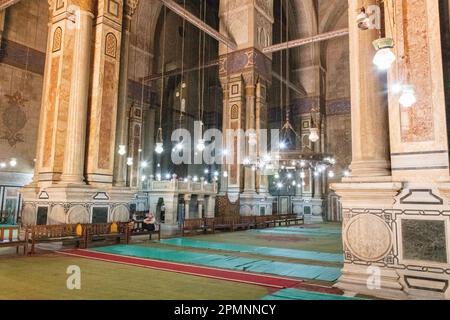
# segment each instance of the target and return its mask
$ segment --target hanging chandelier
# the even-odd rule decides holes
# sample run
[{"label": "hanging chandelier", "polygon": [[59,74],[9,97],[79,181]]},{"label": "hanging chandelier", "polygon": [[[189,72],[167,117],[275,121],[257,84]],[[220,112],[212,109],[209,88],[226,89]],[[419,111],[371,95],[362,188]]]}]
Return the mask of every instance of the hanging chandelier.
[{"label": "hanging chandelier", "polygon": [[379,70],[384,71],[389,70],[394,62],[395,62],[396,58],[395,54],[392,52],[392,48],[394,48],[394,41],[392,38],[384,37],[385,38],[380,38],[374,41],[373,40],[373,45],[377,51],[373,59],[373,63],[377,66]]}]

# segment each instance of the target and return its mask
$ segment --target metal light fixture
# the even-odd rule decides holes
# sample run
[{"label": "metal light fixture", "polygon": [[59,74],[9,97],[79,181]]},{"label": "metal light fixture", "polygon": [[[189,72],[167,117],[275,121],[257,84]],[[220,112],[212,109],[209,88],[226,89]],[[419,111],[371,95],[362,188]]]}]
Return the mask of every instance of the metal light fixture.
[{"label": "metal light fixture", "polygon": [[367,30],[369,29],[370,21],[368,14],[367,15],[366,10],[364,7],[359,10],[359,14],[357,15],[356,22],[358,26],[359,29],[363,30]]},{"label": "metal light fixture", "polygon": [[128,166],[132,166],[133,164],[133,158],[132,157],[128,157],[127,160],[127,164]]},{"label": "metal light fixture", "polygon": [[389,69],[392,65],[396,59],[396,55],[391,51],[394,46],[394,40],[391,38],[385,37],[387,38],[380,38],[374,41],[373,40],[373,45],[377,51],[372,62],[377,66],[379,70],[385,71]]}]

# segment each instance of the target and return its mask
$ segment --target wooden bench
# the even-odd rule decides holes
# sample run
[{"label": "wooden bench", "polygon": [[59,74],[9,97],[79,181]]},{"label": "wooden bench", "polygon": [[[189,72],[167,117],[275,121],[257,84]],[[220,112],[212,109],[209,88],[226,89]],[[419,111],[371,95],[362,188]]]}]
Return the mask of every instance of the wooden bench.
[{"label": "wooden bench", "polygon": [[[20,239],[20,228],[17,226],[10,226],[4,227],[0,226],[0,247],[16,247],[16,251],[17,255],[19,252],[19,248],[23,246],[23,254],[25,255],[27,252],[28,237],[28,233],[26,231],[25,234],[25,239],[21,240]],[[13,235],[16,234],[16,236]]]},{"label": "wooden bench", "polygon": [[78,224],[66,224],[64,225],[44,225],[27,227],[26,231],[27,243],[28,245],[31,241],[31,249],[30,254],[35,254],[35,245],[39,243],[60,242],[75,242],[77,248],[83,247],[87,247],[86,235],[86,229],[84,225]]},{"label": "wooden bench", "polygon": [[187,230],[189,233],[193,233],[202,232],[205,230],[205,226],[204,219],[202,218],[198,218],[196,219],[186,219],[183,221],[182,232],[182,236],[184,236]]},{"label": "wooden bench", "polygon": [[[156,234],[158,238],[158,242],[161,238],[161,225],[159,224],[155,224],[155,229],[154,231],[150,231],[144,228],[143,225],[143,220],[141,221],[134,221],[130,222],[130,229],[129,234],[130,236],[134,236],[149,235],[149,240],[152,240],[152,234]],[[127,243],[131,242],[128,238]]]},{"label": "wooden bench", "polygon": [[291,225],[292,222],[294,226],[295,225],[304,224],[304,217],[300,217],[295,214],[288,214],[287,217],[287,221],[286,223],[287,225]]},{"label": "wooden bench", "polygon": [[217,230],[226,230],[235,231],[235,221],[236,221],[235,217],[217,217],[216,219],[215,217],[214,228],[214,232]]},{"label": "wooden bench", "polygon": [[119,244],[122,240],[126,243],[128,243],[130,239],[130,233],[129,222],[125,223],[111,223],[95,224],[91,224],[85,225],[86,231],[85,230],[86,238],[86,249],[89,243],[100,241],[114,240],[116,244]]}]

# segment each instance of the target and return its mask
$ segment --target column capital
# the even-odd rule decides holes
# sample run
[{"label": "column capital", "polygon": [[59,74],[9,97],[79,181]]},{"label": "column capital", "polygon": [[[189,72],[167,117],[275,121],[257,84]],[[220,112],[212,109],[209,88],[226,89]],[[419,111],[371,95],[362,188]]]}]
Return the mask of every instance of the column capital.
[{"label": "column capital", "polygon": [[131,19],[135,12],[138,6],[139,2],[139,0],[125,0],[124,3],[124,11],[126,18]]},{"label": "column capital", "polygon": [[48,0],[49,8],[51,12],[67,11],[72,7],[77,7],[79,10],[91,13],[94,13],[97,3],[98,0],[67,0],[64,4],[57,7],[59,1],[55,0]]}]

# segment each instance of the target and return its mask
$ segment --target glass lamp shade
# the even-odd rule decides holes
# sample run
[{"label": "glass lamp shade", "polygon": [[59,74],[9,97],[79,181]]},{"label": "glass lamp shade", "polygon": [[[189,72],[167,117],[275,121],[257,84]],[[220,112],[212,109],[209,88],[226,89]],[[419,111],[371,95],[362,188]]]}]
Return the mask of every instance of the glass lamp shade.
[{"label": "glass lamp shade", "polygon": [[163,153],[164,149],[163,147],[163,143],[159,142],[161,143],[157,143],[155,148],[155,152],[158,154],[159,154]]},{"label": "glass lamp shade", "polygon": [[122,156],[126,154],[127,150],[126,152],[126,146],[124,145],[119,145],[119,149],[118,151],[119,155],[123,155]]},{"label": "glass lamp shade", "polygon": [[205,144],[205,140],[203,139],[199,139],[198,142],[197,146],[197,150],[202,152],[203,151],[204,151],[206,147]]},{"label": "glass lamp shade", "polygon": [[9,163],[10,166],[12,167],[16,167],[17,163],[17,159],[16,158],[12,158]]},{"label": "glass lamp shade", "polygon": [[404,86],[403,89],[402,94],[399,99],[399,103],[404,107],[409,108],[413,106],[417,101],[417,99],[415,95],[415,91],[413,86]]},{"label": "glass lamp shade", "polygon": [[392,65],[396,58],[394,54],[390,48],[383,48],[385,49],[380,49],[376,54],[373,60],[373,63],[381,70],[388,70]]},{"label": "glass lamp shade", "polygon": [[249,136],[249,145],[253,146],[257,144],[257,137],[256,133],[250,133]]},{"label": "glass lamp shade", "polygon": [[394,46],[394,42],[392,38],[381,38],[374,41],[373,44],[377,51],[374,57],[373,62],[378,68],[380,70],[384,71],[389,69],[392,65],[396,59],[396,55],[391,51]]},{"label": "glass lamp shade", "polygon": [[314,143],[318,141],[320,138],[319,133],[319,129],[317,128],[311,128],[310,131],[309,140]]},{"label": "glass lamp shade", "polygon": [[134,158],[131,157],[127,158],[127,164],[128,166],[132,166],[133,164],[133,159]]}]

